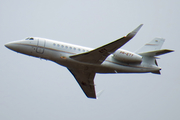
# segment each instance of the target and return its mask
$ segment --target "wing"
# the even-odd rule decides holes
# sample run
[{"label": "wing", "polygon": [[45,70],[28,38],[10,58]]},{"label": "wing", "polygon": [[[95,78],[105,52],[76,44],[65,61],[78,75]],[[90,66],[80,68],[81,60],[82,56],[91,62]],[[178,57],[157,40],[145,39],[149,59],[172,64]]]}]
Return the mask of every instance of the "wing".
[{"label": "wing", "polygon": [[88,52],[76,55],[70,56],[70,58],[74,59],[81,62],[86,62],[94,64],[101,64],[109,55],[113,53],[118,49],[121,47],[136,35],[136,34],[142,26],[144,24],[139,25],[135,30],[134,30],[128,34],[128,35],[114,41],[110,43],[93,50]]},{"label": "wing", "polygon": [[78,83],[88,98],[96,98],[95,88],[94,85],[95,87],[94,82],[94,78],[96,73],[92,71],[81,69],[72,69],[68,68],[68,69],[72,74],[75,78]]}]

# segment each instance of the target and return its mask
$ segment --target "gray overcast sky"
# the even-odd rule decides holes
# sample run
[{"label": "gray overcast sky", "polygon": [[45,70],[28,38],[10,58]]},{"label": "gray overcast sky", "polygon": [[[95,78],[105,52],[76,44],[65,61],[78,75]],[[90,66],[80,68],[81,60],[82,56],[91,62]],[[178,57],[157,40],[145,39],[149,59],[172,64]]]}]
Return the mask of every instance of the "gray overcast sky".
[{"label": "gray overcast sky", "polygon": [[[180,46],[179,48],[180,40],[180,4],[179,0],[48,0],[0,0],[0,7],[0,60],[0,120],[57,120],[61,119],[68,120],[76,119],[81,120],[108,120],[110,119],[117,120],[180,120],[180,78],[179,69],[180,65],[179,61]],[[52,39],[94,48],[101,46],[125,35],[142,23],[145,24],[136,36],[122,48],[127,50],[134,51],[144,45],[155,37],[162,37],[166,39],[163,48],[174,49],[175,52],[160,57],[158,61],[160,67],[162,67],[161,75],[149,74],[97,74],[95,78],[96,90],[97,92],[103,89],[104,91],[98,100],[88,99],[84,94],[74,78],[67,69],[49,61],[42,60],[16,53],[4,47],[4,44],[11,41],[22,39],[29,36],[34,36]]]}]

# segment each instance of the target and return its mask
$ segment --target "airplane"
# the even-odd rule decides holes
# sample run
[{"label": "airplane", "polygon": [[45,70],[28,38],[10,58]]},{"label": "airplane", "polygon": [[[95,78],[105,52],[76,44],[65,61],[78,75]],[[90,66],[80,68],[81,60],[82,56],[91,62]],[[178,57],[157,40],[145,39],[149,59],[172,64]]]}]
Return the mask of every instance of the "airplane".
[{"label": "airplane", "polygon": [[29,37],[25,39],[21,40],[15,41],[5,44],[6,47],[14,51],[31,56],[52,61],[67,68],[72,74],[83,91],[88,98],[92,98],[96,99],[97,95],[95,91],[94,76],[95,78],[96,73],[142,73],[151,73],[160,74],[161,69],[158,65],[156,59],[158,58],[157,56],[172,52],[174,50],[166,49],[160,49],[166,39],[160,38],[156,38],[151,41],[135,52],[131,52],[126,50],[120,49],[125,44],[134,37],[143,25],[144,24],[140,24],[137,28],[125,36],[105,45],[94,49],[77,45],[57,41],[43,38],[35,37]]}]

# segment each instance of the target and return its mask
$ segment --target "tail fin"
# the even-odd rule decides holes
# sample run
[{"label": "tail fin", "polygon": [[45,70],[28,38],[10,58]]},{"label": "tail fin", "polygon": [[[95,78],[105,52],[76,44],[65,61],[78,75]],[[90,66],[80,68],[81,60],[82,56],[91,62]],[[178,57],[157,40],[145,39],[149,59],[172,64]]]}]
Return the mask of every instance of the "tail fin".
[{"label": "tail fin", "polygon": [[[161,55],[171,52],[173,52],[173,50],[165,49],[161,49],[162,46],[165,40],[166,39],[160,38],[156,38],[154,39],[148,43],[143,46],[143,47],[136,51],[136,53],[142,56],[143,58],[142,64],[143,62],[143,64],[154,65],[158,66],[156,59],[158,57],[154,57],[157,56]],[[160,74],[160,71],[156,71],[154,72],[151,73]]]},{"label": "tail fin", "polygon": [[160,38],[156,38],[154,39],[148,43],[143,46],[143,47],[136,51],[136,53],[142,53],[152,51],[159,50],[162,46],[165,40],[166,39]]}]

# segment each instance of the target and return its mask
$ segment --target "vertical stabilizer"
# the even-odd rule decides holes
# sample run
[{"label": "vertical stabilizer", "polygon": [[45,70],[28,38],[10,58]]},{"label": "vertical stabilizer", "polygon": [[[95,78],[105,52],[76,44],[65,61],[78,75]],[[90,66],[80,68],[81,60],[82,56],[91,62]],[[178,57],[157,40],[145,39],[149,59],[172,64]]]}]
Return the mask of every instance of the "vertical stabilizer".
[{"label": "vertical stabilizer", "polygon": [[165,40],[166,39],[160,38],[154,38],[153,40],[143,46],[143,47],[136,51],[136,53],[142,53],[146,52],[153,51],[161,49],[162,46]]}]

